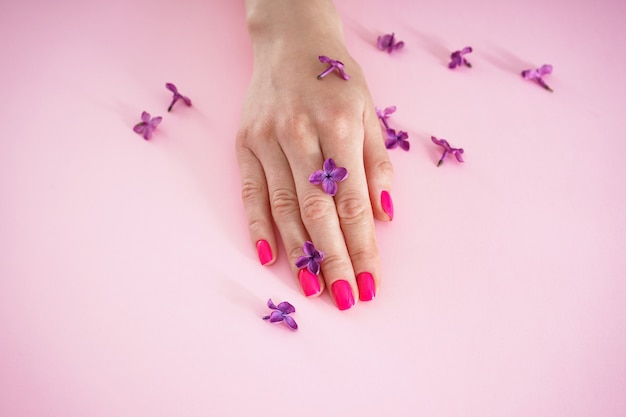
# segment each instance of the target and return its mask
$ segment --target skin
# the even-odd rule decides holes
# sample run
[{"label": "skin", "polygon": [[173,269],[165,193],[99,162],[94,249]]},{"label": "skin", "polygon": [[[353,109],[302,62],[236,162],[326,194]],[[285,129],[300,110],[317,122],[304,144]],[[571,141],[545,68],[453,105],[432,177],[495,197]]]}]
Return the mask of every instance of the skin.
[{"label": "skin", "polygon": [[[253,52],[253,74],[243,107],[240,126],[236,140],[236,150],[242,178],[242,197],[247,215],[252,244],[262,239],[269,241],[275,261],[279,252],[274,225],[280,234],[296,281],[298,270],[293,264],[302,253],[303,242],[310,240],[325,253],[320,280],[321,289],[330,288],[336,280],[346,280],[351,286],[355,301],[360,297],[355,275],[366,271],[373,275],[377,291],[380,287],[380,265],[373,220],[391,221],[381,206],[381,192],[391,190],[392,168],[384,143],[381,127],[362,70],[346,50],[341,21],[331,0],[246,0],[247,21]],[[322,168],[325,158],[333,158],[338,165],[348,168],[348,178],[339,184],[339,190],[334,198],[308,181],[310,174]],[[336,73],[329,74],[320,81],[316,77],[328,67],[317,60],[320,54],[343,62],[351,80],[345,81]]]}]

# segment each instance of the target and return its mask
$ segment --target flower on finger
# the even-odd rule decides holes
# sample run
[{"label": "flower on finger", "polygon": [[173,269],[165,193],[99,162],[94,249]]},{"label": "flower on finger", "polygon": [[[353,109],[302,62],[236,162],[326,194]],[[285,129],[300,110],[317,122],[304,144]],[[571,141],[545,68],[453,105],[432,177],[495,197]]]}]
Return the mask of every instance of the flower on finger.
[{"label": "flower on finger", "polygon": [[442,164],[444,160],[448,155],[453,154],[459,162],[464,162],[462,156],[465,151],[461,148],[454,148],[449,144],[447,140],[443,139],[438,139],[432,135],[431,137],[432,142],[439,146],[441,146],[444,150],[442,155],[440,159],[437,164],[437,168]]},{"label": "flower on finger", "polygon": [[150,114],[145,111],[143,111],[141,115],[141,122],[137,123],[133,128],[134,131],[139,134],[142,134],[145,140],[149,140],[152,136],[152,132],[156,129],[157,125],[162,121],[162,117],[159,116],[152,118]]},{"label": "flower on finger", "polygon": [[459,66],[464,65],[468,67],[472,67],[472,65],[468,62],[464,56],[465,55],[472,52],[472,47],[468,46],[459,51],[453,52],[450,57],[452,61],[448,65],[449,69],[453,69]]},{"label": "flower on finger", "polygon": [[390,129],[388,125],[387,120],[390,116],[390,115],[396,111],[396,106],[390,106],[383,109],[379,108],[381,107],[375,107],[377,116],[381,122],[382,122],[386,129]]},{"label": "flower on finger", "polygon": [[344,72],[344,65],[341,61],[329,58],[329,57],[321,55],[318,58],[321,63],[329,64],[329,67],[323,72],[316,77],[321,80],[322,78],[331,72],[336,70],[339,74],[344,80],[349,80],[350,76]]},{"label": "flower on finger", "polygon": [[295,265],[299,269],[306,267],[312,274],[317,275],[319,274],[321,267],[321,263],[324,257],[324,252],[315,248],[314,244],[307,240],[304,244],[302,249],[304,253],[304,256],[300,256],[296,261]]},{"label": "flower on finger", "polygon": [[395,50],[400,49],[404,46],[404,41],[395,41],[395,33],[387,34],[382,36],[378,36],[377,43],[379,49],[384,51],[385,49],[389,53]]},{"label": "flower on finger", "polygon": [[284,321],[291,329],[295,330],[299,329],[296,321],[288,314],[295,313],[295,307],[289,303],[285,301],[281,302],[276,306],[270,298],[267,303],[267,307],[273,310],[270,314],[261,318],[264,320],[268,320],[273,323]]},{"label": "flower on finger", "polygon": [[553,69],[553,65],[545,64],[540,67],[536,69],[523,70],[521,74],[524,79],[529,80],[533,80],[537,82],[541,86],[548,91],[553,92],[553,91],[545,82],[542,77],[547,74],[551,74]]},{"label": "flower on finger", "polygon": [[410,144],[408,141],[408,133],[403,131],[396,132],[394,129],[387,129],[386,134],[387,132],[387,139],[385,145],[387,149],[393,149],[399,147],[406,151],[410,150]]},{"label": "flower on finger", "polygon": [[338,187],[337,183],[346,179],[348,175],[347,169],[343,167],[337,167],[332,158],[329,158],[324,161],[322,170],[315,171],[309,178],[309,182],[315,185],[321,184],[324,191],[329,195],[333,196],[337,193]]},{"label": "flower on finger", "polygon": [[169,113],[172,109],[174,105],[178,100],[182,100],[187,106],[191,106],[191,100],[187,97],[179,93],[177,88],[174,84],[170,83],[166,83],[165,85],[167,89],[171,91],[173,94],[173,98],[171,103],[168,108]]}]

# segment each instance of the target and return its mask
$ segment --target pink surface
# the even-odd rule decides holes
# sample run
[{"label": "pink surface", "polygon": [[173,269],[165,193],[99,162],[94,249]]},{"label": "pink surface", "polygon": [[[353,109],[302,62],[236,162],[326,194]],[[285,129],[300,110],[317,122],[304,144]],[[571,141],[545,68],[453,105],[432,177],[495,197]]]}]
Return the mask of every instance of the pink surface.
[{"label": "pink surface", "polygon": [[[441,0],[436,2],[353,0],[338,1],[350,49],[365,70],[376,104],[399,106],[392,124],[409,132],[412,151],[393,150],[395,221],[377,226],[385,280],[376,300],[340,313],[326,295],[313,301],[303,298],[284,258],[270,268],[262,267],[247,234],[233,144],[241,105],[252,67],[241,2],[180,0],[175,2],[134,0],[48,2],[33,0],[0,4],[0,72],[3,84],[0,105],[0,415],[5,416],[420,416],[626,416],[626,259],[626,199],[625,56],[620,50],[626,35],[626,2],[578,0],[480,1]],[[293,302],[300,330],[295,333],[262,321],[267,298]],[[436,169],[439,150],[429,141],[432,134],[466,149],[464,165],[451,160]],[[551,62],[556,70],[546,79],[556,92],[551,94],[520,78],[519,71]],[[165,117],[150,143],[131,131],[143,110]],[[375,49],[375,37],[394,30],[407,47],[393,56]],[[471,44],[473,69],[446,70],[449,52]],[[165,111],[171,96],[164,86],[168,80],[193,99],[192,109],[179,103],[171,114]]]}]

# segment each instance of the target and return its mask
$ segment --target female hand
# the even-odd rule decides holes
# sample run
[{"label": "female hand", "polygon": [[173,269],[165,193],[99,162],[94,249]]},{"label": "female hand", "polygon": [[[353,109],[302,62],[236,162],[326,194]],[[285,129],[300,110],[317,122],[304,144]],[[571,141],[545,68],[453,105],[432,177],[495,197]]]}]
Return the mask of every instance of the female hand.
[{"label": "female hand", "polygon": [[[361,69],[349,55],[344,45],[341,24],[331,0],[309,0],[305,2],[248,0],[246,4],[254,57],[253,75],[245,101],[236,142],[236,149],[242,177],[242,196],[248,219],[250,234],[263,264],[273,264],[278,253],[274,227],[275,223],[284,244],[289,261],[305,295],[316,296],[329,286],[337,307],[343,311],[353,306],[357,298],[365,302],[373,299],[380,285],[379,257],[375,237],[374,218],[385,221],[393,219],[393,206],[389,194],[392,178],[392,167],[385,148],[380,125]],[[332,158],[338,166],[348,168],[348,177],[338,185],[338,190],[334,198],[309,181],[309,175],[320,169],[327,158]],[[299,270],[294,264],[302,254],[304,241],[312,241],[317,248],[325,252],[320,277],[309,272],[306,267]],[[320,80],[316,77],[328,67],[317,59],[320,54],[343,62],[350,79],[346,81],[336,73],[330,73]]]}]

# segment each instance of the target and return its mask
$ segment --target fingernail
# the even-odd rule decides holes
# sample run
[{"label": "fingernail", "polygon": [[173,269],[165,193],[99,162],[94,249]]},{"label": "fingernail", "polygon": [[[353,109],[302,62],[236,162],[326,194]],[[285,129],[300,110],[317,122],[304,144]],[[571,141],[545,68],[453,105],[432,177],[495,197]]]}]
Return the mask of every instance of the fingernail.
[{"label": "fingernail", "polygon": [[298,276],[302,289],[304,293],[307,297],[319,294],[321,290],[319,281],[318,276],[310,272],[307,268],[304,268],[299,270]]},{"label": "fingernail", "polygon": [[383,190],[381,193],[381,205],[384,212],[389,216],[390,220],[393,220],[394,215],[394,211],[393,202],[390,195],[387,191]]},{"label": "fingernail", "polygon": [[273,257],[272,251],[269,243],[265,240],[258,240],[257,243],[257,251],[259,260],[262,265],[266,265],[268,263],[272,261]]},{"label": "fingernail", "polygon": [[358,274],[356,278],[359,291],[359,299],[362,301],[369,301],[374,299],[375,295],[375,285],[373,277],[371,273],[367,272],[363,272]]},{"label": "fingernail", "polygon": [[343,280],[337,280],[332,285],[332,290],[337,306],[341,310],[346,310],[350,308],[354,305],[354,299],[351,287],[347,281]]}]

